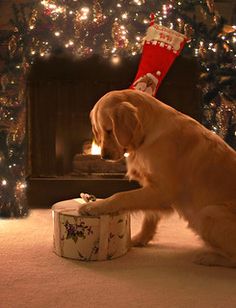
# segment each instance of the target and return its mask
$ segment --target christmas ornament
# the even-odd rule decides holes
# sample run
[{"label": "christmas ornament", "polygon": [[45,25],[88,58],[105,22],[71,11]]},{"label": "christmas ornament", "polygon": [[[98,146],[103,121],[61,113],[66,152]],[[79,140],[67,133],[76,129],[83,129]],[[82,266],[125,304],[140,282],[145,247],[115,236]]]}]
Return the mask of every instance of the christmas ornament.
[{"label": "christmas ornament", "polygon": [[24,179],[19,179],[21,180],[16,181],[15,190],[15,194],[14,192],[15,197],[18,202],[25,199],[25,193],[26,187],[26,183]]},{"label": "christmas ornament", "polygon": [[116,20],[113,24],[112,29],[112,37],[114,41],[114,45],[115,49],[126,48],[128,44],[127,33],[128,33],[127,30],[124,25],[120,25]]},{"label": "christmas ornament", "polygon": [[81,16],[81,12],[78,10],[77,9],[75,13],[74,24],[74,30],[75,38],[79,38],[80,36],[81,29],[82,27]]},{"label": "christmas ornament", "polygon": [[31,16],[31,18],[29,20],[29,27],[31,30],[34,29],[37,21],[38,11],[35,9],[33,9]]},{"label": "christmas ornament", "polygon": [[102,13],[102,8],[99,0],[94,0],[93,7],[93,22],[97,25],[99,25],[103,23],[104,19],[104,17]]},{"label": "christmas ornament", "polygon": [[104,42],[102,46],[103,53],[106,57],[109,53],[109,45],[107,41],[105,42]]},{"label": "christmas ornament", "polygon": [[0,105],[3,105],[8,106],[8,97],[0,97]]},{"label": "christmas ornament", "polygon": [[214,113],[213,108],[212,110],[209,106],[205,105],[207,106],[204,106],[203,111],[203,115],[205,119],[209,122],[211,122],[214,115]]},{"label": "christmas ornament", "polygon": [[30,67],[30,66],[26,58],[27,57],[23,57],[22,66],[24,76],[28,71]]},{"label": "christmas ornament", "polygon": [[224,25],[222,31],[223,29],[223,34],[226,34],[235,32],[236,30],[233,26],[229,25]]},{"label": "christmas ornament", "polygon": [[14,57],[13,56],[15,53],[17,49],[17,39],[15,35],[12,35],[10,39],[8,44],[8,48],[10,56],[10,57]]},{"label": "christmas ornament", "polygon": [[148,29],[143,48],[142,55],[137,74],[132,85],[131,84],[130,88],[140,90],[148,93],[154,96],[170,67],[173,63],[175,59],[180,53],[184,45],[187,40],[186,36],[177,32],[173,30],[157,24],[151,24]]},{"label": "christmas ornament", "polygon": [[8,134],[7,139],[7,143],[9,147],[12,145],[16,144],[19,145],[23,142],[25,134],[25,128],[26,112],[25,108],[22,108],[21,112],[19,114],[15,123],[13,123]]},{"label": "christmas ornament", "polygon": [[177,20],[178,27],[178,31],[181,32],[185,31],[184,30],[184,28],[185,24],[183,19],[179,18]]},{"label": "christmas ornament", "polygon": [[235,125],[236,121],[236,107],[235,102],[232,102],[228,100],[222,95],[220,95],[221,102],[220,107],[219,109],[218,107],[218,112],[217,116],[218,118],[219,124],[222,130],[224,137],[228,132],[230,124],[231,125]]},{"label": "christmas ornament", "polygon": [[10,118],[12,118],[11,114],[6,108],[2,108],[0,105],[0,132],[6,130],[6,131],[10,128],[11,124],[11,122]]},{"label": "christmas ornament", "polygon": [[224,139],[226,136],[229,126],[230,119],[231,115],[231,112],[223,106],[222,105],[217,108],[216,117],[218,129],[218,134]]},{"label": "christmas ornament", "polygon": [[194,34],[194,30],[191,25],[187,24],[185,24],[184,27],[184,33],[188,40],[186,41],[189,42],[190,42]]},{"label": "christmas ornament", "polygon": [[208,0],[206,1],[207,5],[208,8],[211,14],[212,13],[215,11],[215,5],[214,0]]},{"label": "christmas ornament", "polygon": [[201,57],[205,57],[205,55],[207,51],[207,50],[203,42],[201,40],[198,50],[198,55]]},{"label": "christmas ornament", "polygon": [[9,84],[9,79],[7,74],[3,74],[0,79],[1,79],[1,83],[2,91],[5,92],[8,84]]}]

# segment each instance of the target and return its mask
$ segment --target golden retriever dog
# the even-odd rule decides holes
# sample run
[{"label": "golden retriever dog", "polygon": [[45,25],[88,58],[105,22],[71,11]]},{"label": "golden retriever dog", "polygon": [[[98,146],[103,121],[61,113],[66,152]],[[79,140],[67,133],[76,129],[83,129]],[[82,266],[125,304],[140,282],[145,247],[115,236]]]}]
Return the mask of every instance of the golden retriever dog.
[{"label": "golden retriever dog", "polygon": [[122,211],[144,211],[144,218],[140,233],[132,239],[133,245],[144,246],[153,238],[158,223],[163,214],[175,211],[188,222],[189,227],[202,238],[211,249],[197,257],[196,264],[236,267],[236,152],[218,136],[190,117],[159,101],[150,95],[137,90],[121,90],[107,93],[96,103],[91,113],[91,120],[93,132],[97,143],[101,146],[101,157],[107,160],[116,161],[124,157],[124,153],[128,153],[127,162],[127,174],[130,179],[136,180],[142,185],[140,189],[117,193],[107,198],[86,204],[80,209],[80,214],[99,215]]}]

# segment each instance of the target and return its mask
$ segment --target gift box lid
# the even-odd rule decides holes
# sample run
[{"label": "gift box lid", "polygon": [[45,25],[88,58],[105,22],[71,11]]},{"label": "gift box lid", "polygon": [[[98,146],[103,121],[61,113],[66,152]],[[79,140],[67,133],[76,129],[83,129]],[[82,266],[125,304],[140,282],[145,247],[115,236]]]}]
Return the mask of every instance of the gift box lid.
[{"label": "gift box lid", "polygon": [[[86,217],[93,218],[99,218],[99,216],[80,215],[79,210],[82,205],[86,203],[82,198],[77,198],[75,199],[67,200],[58,202],[53,205],[52,207],[52,211],[66,215],[71,216],[83,216],[85,219]],[[97,200],[99,200],[98,198]]]}]

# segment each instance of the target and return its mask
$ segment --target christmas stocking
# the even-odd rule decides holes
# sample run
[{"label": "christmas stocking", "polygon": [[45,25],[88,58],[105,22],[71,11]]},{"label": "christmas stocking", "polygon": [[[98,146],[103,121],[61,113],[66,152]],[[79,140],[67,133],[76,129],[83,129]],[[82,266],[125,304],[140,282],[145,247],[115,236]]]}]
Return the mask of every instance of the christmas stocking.
[{"label": "christmas stocking", "polygon": [[151,24],[148,29],[143,48],[141,59],[137,73],[135,79],[130,88],[140,90],[148,93],[154,97],[161,83],[169,69],[175,59],[180,53],[183,48],[185,43],[187,39],[184,35],[173,30],[160,25],[155,24]]}]

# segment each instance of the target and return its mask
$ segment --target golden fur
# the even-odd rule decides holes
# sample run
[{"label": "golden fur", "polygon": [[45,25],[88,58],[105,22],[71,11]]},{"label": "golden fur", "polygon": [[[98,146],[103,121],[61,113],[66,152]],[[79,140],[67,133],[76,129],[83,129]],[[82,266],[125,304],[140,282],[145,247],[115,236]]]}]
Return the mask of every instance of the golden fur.
[{"label": "golden fur", "polygon": [[163,214],[170,213],[175,210],[188,222],[190,227],[212,248],[212,252],[206,253],[197,258],[196,263],[208,265],[236,266],[236,152],[223,141],[220,137],[203,127],[200,123],[168,106],[149,95],[137,90],[123,90],[109,92],[98,101],[91,112],[91,120],[94,134],[97,142],[101,147],[101,156],[105,159],[116,161],[122,158],[125,152],[129,153],[127,160],[127,173],[130,179],[136,179],[143,188],[130,191],[117,193],[108,198],[84,205],[81,209],[82,214],[98,215],[122,210],[131,211],[144,210],[145,216],[140,233],[132,239],[134,245],[146,245],[154,236],[157,224]]}]

